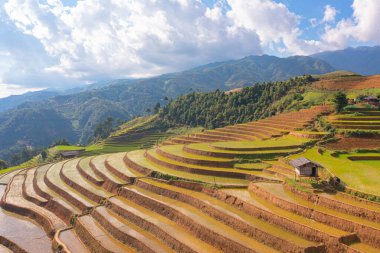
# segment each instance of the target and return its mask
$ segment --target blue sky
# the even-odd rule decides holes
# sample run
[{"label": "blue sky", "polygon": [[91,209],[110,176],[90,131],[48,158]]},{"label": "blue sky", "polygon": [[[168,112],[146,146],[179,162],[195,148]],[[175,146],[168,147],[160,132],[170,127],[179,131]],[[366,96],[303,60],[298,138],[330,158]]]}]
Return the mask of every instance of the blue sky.
[{"label": "blue sky", "polygon": [[307,55],[322,51],[343,49],[349,46],[376,45],[380,44],[380,0],[321,0],[317,1],[307,0],[135,0],[87,0],[83,1],[67,0],[0,0],[0,97],[47,88],[67,88],[108,79],[144,77],[182,70],[211,62],[239,58],[253,54],[269,54],[285,57],[291,55]]}]

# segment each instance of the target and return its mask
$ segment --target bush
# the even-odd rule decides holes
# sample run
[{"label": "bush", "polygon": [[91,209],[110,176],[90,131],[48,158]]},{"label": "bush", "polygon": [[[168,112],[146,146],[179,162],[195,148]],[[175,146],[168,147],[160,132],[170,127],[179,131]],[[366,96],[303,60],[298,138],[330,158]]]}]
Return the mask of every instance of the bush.
[{"label": "bush", "polygon": [[331,154],[331,156],[335,157],[339,157],[339,155],[344,154],[348,154],[348,152],[346,151],[333,151]]},{"label": "bush", "polygon": [[6,169],[8,167],[7,163],[3,160],[0,159],[0,170]]},{"label": "bush", "polygon": [[348,100],[346,94],[341,92],[337,92],[334,96],[333,101],[335,105],[335,109],[338,113],[342,111],[348,104]]},{"label": "bush", "polygon": [[367,130],[363,130],[357,129],[359,130],[347,130],[343,131],[344,136],[349,137],[371,137],[380,136],[380,133],[376,131]]}]

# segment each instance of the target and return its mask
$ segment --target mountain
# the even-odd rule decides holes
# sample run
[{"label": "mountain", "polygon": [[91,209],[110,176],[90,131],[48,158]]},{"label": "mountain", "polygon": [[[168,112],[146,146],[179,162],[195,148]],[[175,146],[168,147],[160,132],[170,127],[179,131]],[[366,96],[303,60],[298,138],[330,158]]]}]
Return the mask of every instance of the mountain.
[{"label": "mountain", "polygon": [[330,51],[319,53],[310,56],[322,60],[328,63],[336,69],[353,71],[362,75],[374,75],[380,73],[380,46],[369,47],[367,46],[361,46],[363,47],[351,48],[352,47],[342,50],[334,51]]},{"label": "mountain", "polygon": [[28,92],[27,93],[20,95],[14,95],[3,98],[0,99],[0,113],[16,107],[26,102],[34,102],[44,100],[54,96],[56,96],[60,94],[60,92],[53,90],[40,90],[42,91]]},{"label": "mountain", "polygon": [[[185,94],[191,91],[201,91],[228,90],[239,87],[248,86],[260,82],[284,80],[294,76],[306,74],[322,74],[335,70],[330,65],[321,60],[303,56],[297,56],[285,58],[265,55],[261,56],[251,56],[238,60],[212,63],[185,71],[150,78],[133,80],[129,79],[114,80],[94,86],[78,93],[53,96],[49,96],[44,100],[30,100],[13,109],[0,114],[0,140],[8,140],[0,143],[0,158],[2,157],[1,150],[7,149],[18,143],[34,146],[51,144],[52,139],[65,138],[75,142],[86,143],[96,125],[111,116],[116,119],[128,120],[137,115],[144,115],[147,109],[152,109],[158,101],[162,106],[168,103],[170,98],[174,98],[181,94]],[[41,122],[45,122],[49,127],[37,127]],[[15,128],[13,133],[11,128]]]}]

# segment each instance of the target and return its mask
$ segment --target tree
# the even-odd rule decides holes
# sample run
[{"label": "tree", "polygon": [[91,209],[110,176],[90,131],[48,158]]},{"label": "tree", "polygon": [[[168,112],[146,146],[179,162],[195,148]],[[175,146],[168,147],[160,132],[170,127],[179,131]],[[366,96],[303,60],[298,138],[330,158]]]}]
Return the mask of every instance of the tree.
[{"label": "tree", "polygon": [[48,147],[63,146],[68,146],[71,144],[64,138],[57,140]]},{"label": "tree", "polygon": [[111,133],[113,130],[113,124],[114,120],[112,117],[108,117],[105,121],[100,123],[95,127],[93,137],[95,140],[104,139],[108,137]]},{"label": "tree", "polygon": [[293,98],[294,100],[298,101],[302,101],[304,98],[300,93],[296,93]]},{"label": "tree", "polygon": [[348,100],[346,94],[342,92],[337,92],[334,96],[333,101],[335,105],[336,112],[341,112],[348,103]]},{"label": "tree", "polygon": [[8,167],[7,163],[3,160],[0,159],[0,170],[6,169]]},{"label": "tree", "polygon": [[47,150],[43,150],[40,155],[41,155],[42,160],[45,160],[46,159],[48,155],[46,151]]},{"label": "tree", "polygon": [[153,109],[154,113],[155,114],[156,114],[160,111],[158,110],[162,107],[161,106],[159,102],[157,103],[156,104]]}]

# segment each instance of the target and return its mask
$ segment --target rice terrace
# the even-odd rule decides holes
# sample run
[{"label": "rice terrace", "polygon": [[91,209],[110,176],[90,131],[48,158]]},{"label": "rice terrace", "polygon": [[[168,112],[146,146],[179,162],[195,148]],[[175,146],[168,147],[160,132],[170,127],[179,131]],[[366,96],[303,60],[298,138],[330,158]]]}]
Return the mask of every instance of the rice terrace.
[{"label": "rice terrace", "polygon": [[380,0],[329,1],[259,0],[78,1],[4,0],[0,5],[0,215],[0,253],[239,253],[380,253],[380,53],[379,20]]},{"label": "rice terrace", "polygon": [[[359,107],[363,102],[339,114],[334,113],[332,104],[318,105],[309,108],[282,113],[256,121],[207,130],[194,130],[178,136],[162,133],[152,147],[138,147],[132,139],[141,139],[157,135],[153,129],[145,131],[142,138],[139,129],[146,129],[157,117],[140,118],[124,125],[107,140],[94,146],[88,147],[83,156],[21,169],[12,170],[1,175],[1,230],[8,232],[0,237],[2,248],[17,252],[84,252],[336,252],[376,252],[380,250],[380,190],[378,182],[380,178],[378,145],[358,150],[337,150],[329,147],[351,138],[361,139],[379,130],[377,119],[380,110]],[[318,164],[318,177],[298,176],[290,162],[301,157]],[[331,131],[317,131],[317,122],[326,122],[334,127],[337,140],[331,141]],[[358,130],[365,136],[353,137],[346,134]],[[74,147],[57,146],[61,150],[75,150]],[[106,151],[98,148],[103,145],[109,145]],[[128,152],[117,152],[124,147]],[[135,147],[128,150],[128,144]]]}]

